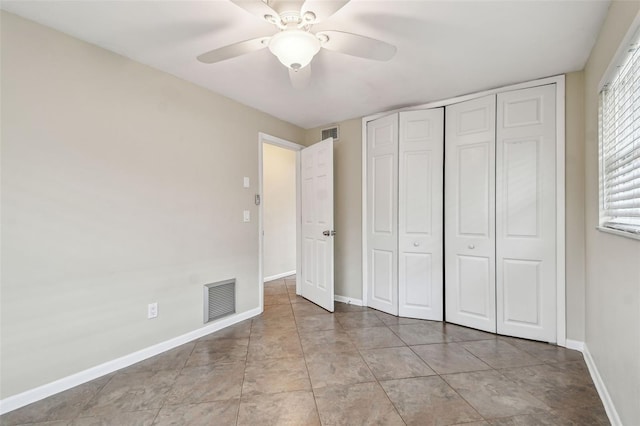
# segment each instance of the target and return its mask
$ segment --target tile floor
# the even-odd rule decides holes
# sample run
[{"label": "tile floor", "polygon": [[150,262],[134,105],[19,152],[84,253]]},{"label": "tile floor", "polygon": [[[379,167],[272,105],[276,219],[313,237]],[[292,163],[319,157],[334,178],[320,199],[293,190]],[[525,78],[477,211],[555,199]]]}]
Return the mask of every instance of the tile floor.
[{"label": "tile floor", "polygon": [[437,425],[608,425],[608,420],[580,353],[541,343],[497,336],[449,324],[394,317],[371,309],[338,303],[334,315],[295,295],[295,282],[292,278],[269,282],[265,286],[265,312],[259,316],[207,336],[112,374],[46,399],[0,417],[1,425],[37,424],[56,425]]}]

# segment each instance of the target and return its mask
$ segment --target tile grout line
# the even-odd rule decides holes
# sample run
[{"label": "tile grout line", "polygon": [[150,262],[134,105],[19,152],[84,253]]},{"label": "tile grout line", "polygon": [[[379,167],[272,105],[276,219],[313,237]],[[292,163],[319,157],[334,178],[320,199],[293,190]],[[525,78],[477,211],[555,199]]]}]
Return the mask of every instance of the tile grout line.
[{"label": "tile grout line", "polygon": [[[370,367],[363,355],[362,356],[361,350],[358,346],[354,344],[358,353],[367,367],[374,378],[376,383],[382,390],[384,394],[387,399],[391,404],[398,416],[405,425],[406,426],[407,424],[405,420],[400,413],[398,409],[389,396],[377,377],[373,372]],[[391,329],[376,315],[376,316],[385,326],[390,331],[395,335]],[[404,348],[409,346],[398,336],[397,337],[405,344]]]},{"label": "tile grout line", "polygon": [[[453,375],[487,371],[494,371],[500,375],[504,379],[517,386],[518,386],[518,383],[506,376],[497,368],[485,361],[477,355],[470,351],[462,345],[459,345],[467,352],[491,368],[488,370],[478,370],[465,372],[448,373],[444,375]],[[483,416],[453,387],[446,379],[446,378],[439,375],[454,391],[486,421],[504,418],[509,418],[521,415],[532,415],[535,413],[523,414],[518,414],[510,416],[498,417],[487,417]],[[553,408],[529,392],[525,391],[528,394],[533,398],[547,407],[551,409]],[[509,367],[512,368],[525,368],[533,366],[546,365],[546,363],[541,364],[536,364],[521,366]],[[523,350],[520,350],[530,355],[534,356]],[[517,349],[520,349],[512,345],[509,345]],[[551,411],[544,410],[549,414]],[[535,359],[539,360],[536,356]]]},{"label": "tile grout line", "polygon": [[[186,357],[182,367],[179,368],[173,383],[171,387],[167,392],[168,395],[172,391],[178,380],[182,372],[186,367],[189,360],[195,351],[195,349],[200,339],[196,339],[193,343],[194,343],[193,347],[189,353],[190,354]],[[155,424],[160,412],[165,406],[170,405],[166,403],[167,398],[165,397],[152,422],[151,425]],[[176,404],[179,405],[191,405],[191,403],[185,403],[183,404]],[[202,401],[199,403],[207,403],[212,401]],[[207,364],[212,365],[213,364]]]},{"label": "tile grout line", "polygon": [[[459,395],[462,400],[469,405],[470,408],[480,416],[483,420],[487,420],[465,399],[438,373],[436,371],[429,363],[417,354],[409,344],[408,344],[389,327],[390,331],[405,343],[406,347],[434,372],[434,375],[438,377],[452,390],[458,395]],[[431,376],[415,376],[410,378],[429,377],[433,377]],[[444,342],[444,344],[448,344],[450,342]],[[391,401],[396,409],[395,404]],[[402,378],[397,380],[403,380]],[[387,394],[387,398],[390,399]],[[447,337],[444,334],[442,335]],[[380,385],[384,389],[385,388]],[[397,324],[400,325],[402,324]],[[413,345],[416,346],[418,345]],[[386,395],[386,390],[385,393]],[[404,417],[403,420],[404,422]]]},{"label": "tile grout line", "polygon": [[[82,407],[76,416],[71,419],[72,420],[80,419],[82,414],[89,405],[97,398],[99,393],[112,381],[115,376],[121,370],[118,370],[107,380],[103,386],[99,387],[99,388],[95,393]],[[45,420],[48,421],[50,420]]]},{"label": "tile grout line", "polygon": [[[441,375],[437,373],[439,378],[463,400],[472,410],[478,414],[482,420],[486,421],[490,420],[489,419],[482,415],[466,398],[446,380],[446,378]],[[466,372],[462,372],[460,373],[453,373],[456,374],[462,374]],[[490,371],[488,370],[478,370],[481,371]]]},{"label": "tile grout line", "polygon": [[298,339],[302,353],[302,357],[304,361],[310,388],[317,416],[320,423],[322,426],[322,420],[320,416],[320,411],[318,407],[316,396],[311,378],[310,376],[309,369],[307,362],[307,359],[305,351],[301,341],[300,334],[296,317],[295,312],[294,313],[294,322],[296,325],[296,334],[298,335]]},{"label": "tile grout line", "polygon": [[[245,356],[245,362],[242,382],[240,388],[240,394],[238,398],[238,405],[236,411],[235,421],[235,425],[237,426],[239,422],[239,413],[242,402],[243,391],[245,378],[246,376],[246,372],[248,361],[249,345],[250,347],[253,330],[253,320],[252,318],[249,324],[249,335],[247,339],[247,350]],[[263,296],[264,298],[264,293]]]}]

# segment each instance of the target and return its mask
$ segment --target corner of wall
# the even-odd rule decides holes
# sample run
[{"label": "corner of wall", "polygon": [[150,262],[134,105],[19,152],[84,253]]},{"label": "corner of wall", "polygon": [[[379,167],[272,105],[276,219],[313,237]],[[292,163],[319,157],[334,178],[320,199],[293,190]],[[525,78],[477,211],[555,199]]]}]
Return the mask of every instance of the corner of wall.
[{"label": "corner of wall", "polygon": [[565,124],[566,128],[565,149],[565,184],[566,188],[565,219],[566,246],[572,248],[566,251],[566,327],[567,338],[577,341],[584,341],[585,325],[585,194],[585,169],[584,165],[585,151],[584,124],[585,116],[584,109],[584,70],[575,72],[567,73],[565,83]]}]

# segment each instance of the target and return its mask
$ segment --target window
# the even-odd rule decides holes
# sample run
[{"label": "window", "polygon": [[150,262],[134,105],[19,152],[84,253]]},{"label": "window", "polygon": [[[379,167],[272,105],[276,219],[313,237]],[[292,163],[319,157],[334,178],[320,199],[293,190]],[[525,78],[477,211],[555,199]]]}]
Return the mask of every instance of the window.
[{"label": "window", "polygon": [[640,237],[640,49],[638,33],[632,38],[633,44],[629,46],[611,77],[600,93],[599,125],[600,199],[600,226],[631,234]]}]

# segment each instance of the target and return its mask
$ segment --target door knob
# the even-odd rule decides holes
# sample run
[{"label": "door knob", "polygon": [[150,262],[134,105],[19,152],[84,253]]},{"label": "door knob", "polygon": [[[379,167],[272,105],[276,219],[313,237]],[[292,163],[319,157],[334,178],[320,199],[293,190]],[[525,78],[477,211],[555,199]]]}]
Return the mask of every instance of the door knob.
[{"label": "door knob", "polygon": [[414,247],[418,247],[420,246],[420,242],[416,241],[413,243]]},{"label": "door knob", "polygon": [[475,245],[471,244],[467,247],[470,249],[474,249],[475,247]]},{"label": "door knob", "polygon": [[331,231],[329,230],[325,230],[327,231],[323,231],[323,235],[326,236],[333,236],[335,235],[335,231],[331,230]]}]

